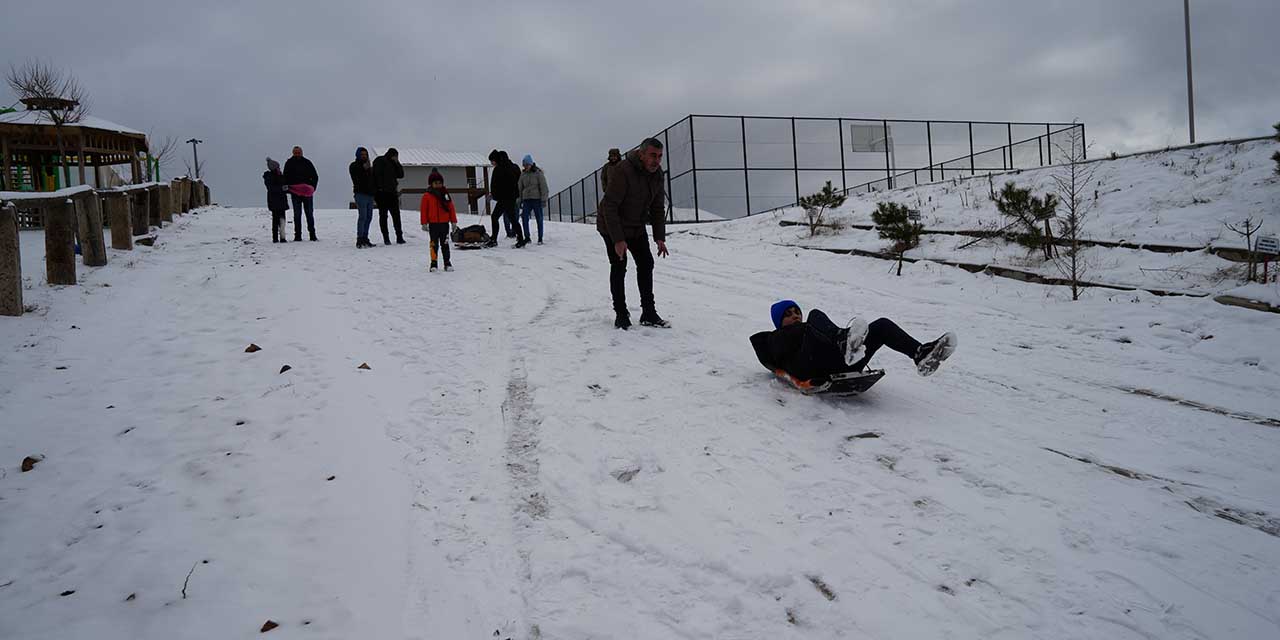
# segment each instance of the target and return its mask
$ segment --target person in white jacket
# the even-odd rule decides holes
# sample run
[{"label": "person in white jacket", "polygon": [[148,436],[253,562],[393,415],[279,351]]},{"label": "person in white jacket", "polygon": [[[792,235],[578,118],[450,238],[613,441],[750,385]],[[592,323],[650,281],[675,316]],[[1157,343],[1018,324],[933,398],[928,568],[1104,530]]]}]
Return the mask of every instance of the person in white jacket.
[{"label": "person in white jacket", "polygon": [[529,225],[530,213],[534,214],[538,233],[537,244],[543,245],[544,207],[549,198],[548,184],[544,172],[534,162],[532,156],[527,154],[522,159],[523,170],[518,181],[518,185],[521,201],[521,216],[525,240],[531,238]]}]

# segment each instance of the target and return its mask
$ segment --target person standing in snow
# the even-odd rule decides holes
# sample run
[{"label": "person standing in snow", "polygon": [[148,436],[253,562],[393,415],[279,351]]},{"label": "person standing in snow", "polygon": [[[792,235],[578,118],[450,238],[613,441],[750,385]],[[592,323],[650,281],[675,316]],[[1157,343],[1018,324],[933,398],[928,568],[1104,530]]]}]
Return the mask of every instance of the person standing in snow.
[{"label": "person standing in snow", "polygon": [[782,370],[796,380],[816,384],[836,373],[863,370],[871,358],[883,345],[912,359],[920,375],[929,376],[954,352],[958,340],[950,331],[930,342],[920,343],[890,319],[881,318],[869,323],[854,317],[845,328],[838,327],[821,310],[811,310],[806,321],[798,304],[791,300],[781,300],[772,305],[770,311],[775,330],[753,334],[750,340],[761,363],[771,370]]},{"label": "person standing in snow", "polygon": [[313,208],[314,191],[318,184],[318,175],[312,162],[303,156],[303,150],[299,145],[292,148],[292,156],[286,162],[283,169],[284,177],[290,189],[295,226],[295,241],[301,241],[301,221],[303,210],[305,209],[309,239],[316,242]]},{"label": "person standing in snow", "polygon": [[610,172],[622,159],[622,154],[618,148],[612,148],[608,150],[607,162],[600,168],[600,175],[601,193],[607,192],[608,181]]},{"label": "person standing in snow", "polygon": [[286,195],[288,191],[288,185],[284,177],[279,163],[268,156],[266,162],[268,168],[263,175],[263,179],[267,192],[267,205],[272,217],[272,243],[286,242],[285,231],[285,218],[288,207],[288,201]]},{"label": "person standing in snow", "polygon": [[651,225],[659,256],[666,257],[668,252],[665,242],[665,191],[661,166],[663,147],[662,142],[649,137],[609,171],[608,187],[601,201],[597,218],[597,228],[604,241],[610,264],[610,287],[615,315],[615,327],[629,330],[631,323],[625,297],[626,254],[629,250],[635,261],[642,308],[640,323],[646,326],[669,327],[669,323],[657,314],[653,290],[653,275],[654,261],[645,224]]},{"label": "person standing in snow", "polygon": [[428,232],[430,239],[430,263],[429,270],[433,272],[437,270],[437,256],[443,257],[445,271],[452,271],[450,256],[449,238],[451,229],[456,230],[457,226],[456,209],[451,197],[444,185],[444,178],[434,169],[429,178],[429,188],[423,195],[420,206],[422,229]]},{"label": "person standing in snow", "polygon": [[356,248],[364,248],[373,246],[368,237],[369,228],[372,218],[372,210],[374,205],[375,183],[373,169],[367,149],[360,146],[356,151],[356,159],[348,166],[353,188],[354,198],[358,212]]},{"label": "person standing in snow", "polygon": [[543,245],[543,221],[544,203],[549,197],[547,181],[543,172],[534,162],[531,155],[527,154],[522,159],[523,170],[518,181],[518,185],[521,201],[521,215],[523,232],[527,242],[531,238],[529,222],[531,212],[535,215],[538,234],[537,245]]},{"label": "person standing in snow", "polygon": [[508,229],[508,236],[513,235],[517,238],[516,248],[523,248],[528,240],[523,234],[517,220],[517,205],[520,195],[519,188],[520,168],[511,161],[506,151],[494,150],[488,156],[494,170],[490,178],[489,193],[496,203],[492,213],[492,229],[493,233],[489,246],[497,246],[497,220],[500,215]]},{"label": "person standing in snow", "polygon": [[373,169],[375,185],[375,201],[379,214],[380,229],[386,246],[390,244],[387,216],[390,213],[394,226],[397,244],[404,244],[402,228],[398,180],[404,178],[404,170],[398,159],[398,150],[390,147],[384,154],[373,161]]}]

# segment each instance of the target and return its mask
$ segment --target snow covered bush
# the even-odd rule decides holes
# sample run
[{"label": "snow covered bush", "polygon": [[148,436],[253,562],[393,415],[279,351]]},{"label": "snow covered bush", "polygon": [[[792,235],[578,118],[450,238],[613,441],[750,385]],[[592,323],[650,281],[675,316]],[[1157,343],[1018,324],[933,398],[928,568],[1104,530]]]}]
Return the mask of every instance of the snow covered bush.
[{"label": "snow covered bush", "polygon": [[923,225],[912,218],[918,219],[918,212],[902,204],[880,202],[872,215],[872,219],[881,238],[888,239],[894,242],[893,251],[898,257],[897,275],[901,275],[904,252],[918,245]]},{"label": "snow covered bush", "polygon": [[841,206],[846,201],[846,195],[835,191],[832,185],[831,181],[827,181],[821,190],[811,195],[800,198],[797,204],[805,210],[807,223],[811,236],[816,235],[818,228],[823,225],[823,218],[827,210]]}]

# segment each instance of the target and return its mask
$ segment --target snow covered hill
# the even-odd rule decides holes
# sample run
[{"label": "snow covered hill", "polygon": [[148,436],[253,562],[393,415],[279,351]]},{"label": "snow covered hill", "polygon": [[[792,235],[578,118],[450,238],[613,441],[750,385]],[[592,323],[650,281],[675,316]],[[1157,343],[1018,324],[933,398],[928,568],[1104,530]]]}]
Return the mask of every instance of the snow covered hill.
[{"label": "snow covered hill", "polygon": [[[271,245],[266,211],[215,208],[166,228],[155,245],[83,273],[81,286],[50,289],[28,272],[36,312],[0,322],[0,638],[250,638],[271,620],[270,638],[1265,638],[1280,637],[1280,326],[1275,315],[1222,306],[1208,299],[1097,291],[1075,304],[1061,290],[919,262],[894,278],[880,260],[780,247],[721,231],[759,222],[736,222],[674,232],[655,275],[659,308],[674,329],[612,329],[604,247],[590,226],[551,223],[545,247],[455,252],[456,273],[426,273],[425,233],[409,232],[409,246],[352,249],[353,213],[318,211],[321,241]],[[840,401],[801,396],[779,384],[755,360],[746,337],[769,326],[769,304],[784,295],[837,316],[891,317],[922,339],[955,330],[960,350],[933,378],[922,378],[896,353],[876,356],[889,375],[866,396]],[[36,453],[44,457],[27,473],[18,464]]]},{"label": "snow covered hill", "polygon": [[[1088,266],[1085,281],[1202,295],[1233,290],[1243,279],[1244,265],[1221,258],[1205,248],[1244,248],[1243,239],[1224,227],[1252,217],[1263,225],[1262,234],[1280,236],[1280,178],[1270,157],[1279,147],[1272,138],[1238,143],[1217,143],[1095,162],[1095,180],[1086,193],[1097,197],[1082,227],[1084,238],[1105,242],[1186,247],[1186,252],[1166,253],[1127,248],[1089,248],[1082,255]],[[827,216],[827,222],[840,227],[811,238],[807,227],[778,227],[779,220],[803,221],[803,211],[797,208],[752,217],[739,222],[705,227],[702,232],[739,239],[869,251],[885,251],[890,243],[871,230],[848,227],[873,225],[871,215],[879,202],[897,202],[920,211],[925,229],[938,232],[993,230],[1006,226],[989,195],[1009,181],[1038,195],[1053,193],[1052,176],[1062,168],[1050,167],[938,183],[880,193],[857,194]],[[907,251],[907,257],[1009,267],[1053,277],[1062,275],[1054,265],[1029,255],[1024,248],[998,240],[977,241],[972,236],[937,234],[924,235],[920,247]]]}]

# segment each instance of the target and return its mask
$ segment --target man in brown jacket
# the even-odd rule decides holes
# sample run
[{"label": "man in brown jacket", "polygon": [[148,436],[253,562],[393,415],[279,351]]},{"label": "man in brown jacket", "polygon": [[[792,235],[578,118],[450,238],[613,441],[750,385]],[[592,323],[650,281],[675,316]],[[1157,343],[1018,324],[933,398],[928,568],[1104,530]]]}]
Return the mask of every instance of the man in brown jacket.
[{"label": "man in brown jacket", "polygon": [[651,224],[659,256],[666,257],[668,252],[665,242],[665,206],[664,177],[661,168],[663,145],[657,139],[649,138],[642,142],[639,148],[615,165],[605,168],[608,174],[607,187],[599,207],[597,227],[604,240],[610,263],[610,286],[616,318],[615,327],[626,330],[632,325],[625,298],[626,253],[629,249],[635,261],[642,308],[640,323],[645,326],[670,327],[656,312],[653,291],[653,273],[654,261],[645,227],[646,223]]},{"label": "man in brown jacket", "polygon": [[622,154],[618,148],[611,148],[608,152],[607,163],[601,167],[600,174],[601,188],[601,192],[607,192],[609,174],[610,170],[620,162],[622,158]]}]

